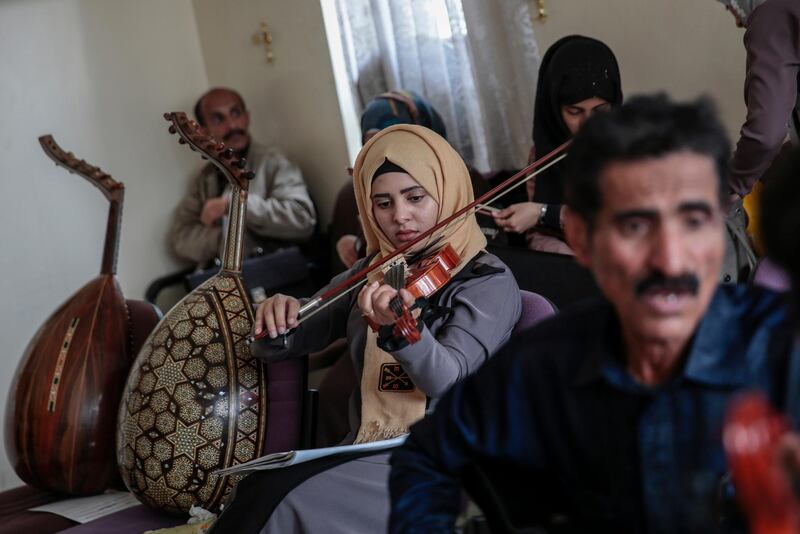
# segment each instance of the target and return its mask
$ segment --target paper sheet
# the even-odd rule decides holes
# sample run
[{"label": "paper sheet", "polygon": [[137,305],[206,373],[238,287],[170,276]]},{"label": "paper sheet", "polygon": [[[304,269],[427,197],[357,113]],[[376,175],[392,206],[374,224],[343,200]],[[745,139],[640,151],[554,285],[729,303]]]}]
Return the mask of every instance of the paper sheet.
[{"label": "paper sheet", "polygon": [[140,504],[138,500],[129,492],[110,491],[105,494],[87,497],[67,499],[28,509],[32,511],[39,511],[52,513],[80,523],[85,523]]}]

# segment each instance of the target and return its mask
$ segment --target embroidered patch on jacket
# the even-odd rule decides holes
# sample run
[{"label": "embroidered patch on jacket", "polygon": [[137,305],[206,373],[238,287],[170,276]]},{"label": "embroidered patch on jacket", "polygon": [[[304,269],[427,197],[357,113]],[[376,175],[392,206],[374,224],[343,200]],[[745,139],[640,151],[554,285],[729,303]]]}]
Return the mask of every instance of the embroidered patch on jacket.
[{"label": "embroidered patch on jacket", "polygon": [[403,369],[401,365],[396,363],[389,363],[381,365],[381,373],[379,385],[379,390],[387,392],[405,392],[414,391],[415,387],[409,376]]}]

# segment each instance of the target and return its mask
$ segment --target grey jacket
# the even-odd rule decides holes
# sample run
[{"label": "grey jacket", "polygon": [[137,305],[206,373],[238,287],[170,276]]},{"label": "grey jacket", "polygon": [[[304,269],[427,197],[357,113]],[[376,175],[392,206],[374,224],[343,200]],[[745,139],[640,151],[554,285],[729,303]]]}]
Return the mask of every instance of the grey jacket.
[{"label": "grey jacket", "polygon": [[798,76],[800,72],[800,2],[796,0],[769,0],[754,10],[748,21],[744,40],[747,56],[745,86],[745,100],[747,107],[747,114],[731,165],[731,189],[743,197],[764,174],[779,151],[789,131],[789,124],[798,99]]},{"label": "grey jacket", "polygon": [[[485,254],[477,258],[470,267],[465,268],[436,295],[437,305],[450,308],[451,313],[435,320],[422,328],[422,340],[392,353],[419,389],[430,398],[439,398],[454,384],[474,372],[507,341],[521,313],[521,301],[519,288],[511,271],[495,255]],[[287,347],[280,348],[268,340],[257,341],[252,348],[256,357],[272,361],[319,351],[336,339],[347,336],[349,350],[359,382],[363,368],[363,357],[368,327],[357,305],[357,290],[302,323],[287,339]],[[347,439],[352,441],[360,423],[360,390],[357,388],[350,400],[350,434]],[[349,270],[337,276],[319,294],[366,266],[367,259],[362,259]]]},{"label": "grey jacket", "polygon": [[[277,150],[252,142],[247,155],[248,169],[254,172],[255,176],[249,185],[246,220],[245,256],[258,246],[268,250],[273,249],[272,241],[302,242],[312,235],[316,222],[316,213],[300,170]],[[219,254],[221,250],[224,225],[205,226],[199,219],[206,200],[217,197],[231,190],[229,184],[223,188],[213,165],[206,165],[192,181],[188,192],[176,209],[170,233],[170,240],[175,251],[180,257],[192,260],[201,265]]]}]

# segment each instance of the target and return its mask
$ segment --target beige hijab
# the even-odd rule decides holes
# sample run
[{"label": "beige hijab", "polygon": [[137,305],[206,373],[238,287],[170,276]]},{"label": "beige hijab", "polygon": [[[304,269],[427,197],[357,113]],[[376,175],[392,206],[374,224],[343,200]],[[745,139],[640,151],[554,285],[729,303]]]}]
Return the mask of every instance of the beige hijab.
[{"label": "beige hijab", "polygon": [[[395,248],[377,224],[372,211],[371,190],[373,175],[386,160],[406,170],[438,204],[437,221],[441,221],[474,200],[469,173],[463,161],[453,148],[441,136],[422,126],[401,124],[382,130],[363,147],[357,158],[354,169],[354,188],[367,246],[367,254],[377,254],[373,262],[392,254]],[[414,386],[395,358],[377,346],[377,334],[368,329],[361,383],[361,424],[355,443],[389,439],[408,432],[409,426],[424,416],[427,396]],[[452,274],[459,270],[487,245],[473,213],[456,221],[437,234],[453,247],[462,260]],[[394,384],[408,384],[407,388],[392,389]],[[416,248],[420,248],[431,242],[426,240]]]}]

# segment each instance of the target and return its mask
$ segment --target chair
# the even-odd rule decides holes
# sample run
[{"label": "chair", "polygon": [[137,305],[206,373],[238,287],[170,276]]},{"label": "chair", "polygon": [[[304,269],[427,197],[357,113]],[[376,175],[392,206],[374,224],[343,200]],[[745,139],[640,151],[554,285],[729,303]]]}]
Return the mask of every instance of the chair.
[{"label": "chair", "polygon": [[787,272],[767,257],[760,259],[756,267],[752,281],[753,285],[759,286],[779,292],[785,292],[791,290],[791,281]]},{"label": "chair", "polygon": [[553,315],[557,312],[556,306],[546,298],[534,292],[524,290],[520,290],[521,302],[521,314],[512,332],[512,337],[521,333],[529,329],[541,321]]}]

